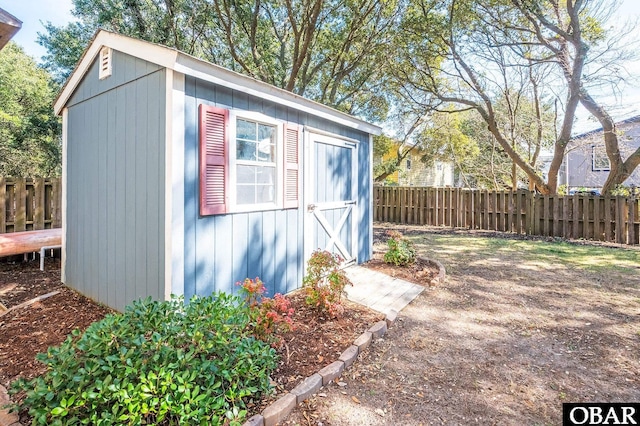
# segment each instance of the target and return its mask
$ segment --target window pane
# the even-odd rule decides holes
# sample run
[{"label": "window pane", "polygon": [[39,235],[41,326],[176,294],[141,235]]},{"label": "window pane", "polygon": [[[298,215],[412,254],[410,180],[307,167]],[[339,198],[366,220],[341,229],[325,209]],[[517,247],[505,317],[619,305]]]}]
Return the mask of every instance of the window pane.
[{"label": "window pane", "polygon": [[254,185],[256,181],[256,166],[250,166],[238,165],[237,170],[237,184],[249,184]]},{"label": "window pane", "polygon": [[256,140],[256,123],[244,120],[238,119],[236,129],[236,137],[240,139],[248,139],[254,141]]},{"label": "window pane", "polygon": [[237,204],[244,204],[267,203],[275,202],[275,188],[276,170],[272,167],[238,165],[237,170]]},{"label": "window pane", "polygon": [[258,135],[259,139],[258,148],[258,161],[275,162],[275,146],[276,130],[274,126],[269,126],[261,124],[258,124]]},{"label": "window pane", "polygon": [[256,183],[261,184],[266,184],[273,185],[275,182],[275,168],[271,167],[256,167],[256,172],[257,174],[256,179]]},{"label": "window pane", "polygon": [[255,200],[256,198],[255,194],[256,188],[253,186],[241,185],[237,185],[237,204],[255,204]]},{"label": "window pane", "polygon": [[275,201],[274,190],[274,186],[258,186],[256,189],[256,198],[257,196],[256,203],[269,203]]},{"label": "window pane", "polygon": [[242,160],[256,160],[256,143],[242,140],[237,140],[236,149],[236,158]]}]

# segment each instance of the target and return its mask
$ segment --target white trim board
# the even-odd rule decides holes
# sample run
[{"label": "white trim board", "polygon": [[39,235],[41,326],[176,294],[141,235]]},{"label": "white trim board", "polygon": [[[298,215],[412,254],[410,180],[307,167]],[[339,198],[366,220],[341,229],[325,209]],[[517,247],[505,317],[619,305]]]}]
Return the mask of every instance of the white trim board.
[{"label": "white trim board", "polygon": [[166,301],[170,299],[171,294],[184,294],[184,138],[185,132],[184,115],[185,97],[184,90],[185,82],[184,75],[167,69],[166,78],[165,141],[165,243],[164,263],[165,271],[164,296]]},{"label": "white trim board", "polygon": [[54,104],[55,113],[59,115],[84,77],[102,47],[106,46],[124,53],[190,76],[228,87],[228,88],[280,104],[358,130],[376,135],[381,134],[382,129],[377,126],[293,93],[229,70],[167,47],[103,30],[99,30],[94,36],[90,44],[84,53],[74,71],[65,84]]},{"label": "white trim board", "polygon": [[67,179],[68,175],[67,166],[68,163],[67,158],[68,146],[67,142],[68,130],[68,108],[65,107],[62,111],[62,184],[61,193],[62,233],[61,266],[61,282],[66,284],[66,258],[67,238],[66,234],[68,222],[67,219],[68,210],[67,205]]}]

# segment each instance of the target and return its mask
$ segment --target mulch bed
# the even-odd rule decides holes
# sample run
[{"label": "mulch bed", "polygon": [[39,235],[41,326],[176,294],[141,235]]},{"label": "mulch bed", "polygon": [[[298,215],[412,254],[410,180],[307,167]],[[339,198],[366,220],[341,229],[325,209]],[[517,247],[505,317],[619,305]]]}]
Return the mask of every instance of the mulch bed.
[{"label": "mulch bed", "polygon": [[373,259],[363,264],[362,266],[384,273],[392,277],[398,278],[424,286],[429,287],[434,285],[434,280],[438,275],[439,270],[434,264],[425,259],[419,258],[412,264],[405,267],[385,263],[382,259],[384,254],[374,253]]},{"label": "mulch bed", "polygon": [[45,263],[45,271],[40,271],[38,261],[11,263],[0,263],[0,301],[5,307],[10,308],[37,297],[58,290],[59,294],[28,306],[10,311],[0,317],[0,384],[7,385],[19,377],[32,378],[45,372],[45,366],[34,359],[37,353],[45,352],[49,346],[60,345],[71,331],[77,328],[84,330],[93,322],[102,318],[112,310],[95,303],[89,299],[60,284],[60,260],[48,258]]},{"label": "mulch bed", "polygon": [[278,350],[280,357],[280,363],[272,377],[277,384],[278,390],[291,390],[303,379],[315,373],[328,364],[338,359],[341,353],[350,346],[356,338],[378,321],[384,319],[384,315],[344,299],[345,312],[339,319],[332,319],[307,306],[304,301],[305,294],[301,291],[296,291],[288,296],[295,311],[293,317],[295,328],[284,335],[284,344]]},{"label": "mulch bed", "polygon": [[[59,294],[25,307],[11,311],[0,317],[0,383],[6,386],[19,377],[32,378],[45,372],[44,365],[35,360],[36,354],[46,351],[49,346],[56,346],[62,343],[73,329],[85,329],[93,322],[101,319],[112,310],[97,303],[60,284],[60,260],[47,258],[44,272],[40,271],[37,261],[14,263],[0,263],[0,303],[10,308],[38,296],[57,290]],[[306,306],[303,292],[298,291],[288,295],[295,312],[293,316],[295,329],[283,336],[284,343],[278,350],[280,362],[272,378],[278,394],[291,390],[304,378],[315,373],[323,367],[336,360],[344,350],[350,346],[356,338],[376,322],[385,317],[381,314],[344,299],[345,312],[339,319],[332,319],[325,315],[320,315],[313,309]],[[257,412],[278,396],[266,399],[254,408]]]}]

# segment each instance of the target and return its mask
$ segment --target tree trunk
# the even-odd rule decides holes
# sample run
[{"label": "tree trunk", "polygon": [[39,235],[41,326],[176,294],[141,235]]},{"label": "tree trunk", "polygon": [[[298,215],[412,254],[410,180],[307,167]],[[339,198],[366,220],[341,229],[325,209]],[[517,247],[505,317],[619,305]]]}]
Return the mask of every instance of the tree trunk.
[{"label": "tree trunk", "polygon": [[627,160],[620,164],[614,169],[612,162],[611,166],[611,170],[603,186],[602,191],[603,194],[609,193],[616,188],[616,186],[623,184],[624,182],[640,164],[640,148],[638,148],[632,155],[627,158]]}]

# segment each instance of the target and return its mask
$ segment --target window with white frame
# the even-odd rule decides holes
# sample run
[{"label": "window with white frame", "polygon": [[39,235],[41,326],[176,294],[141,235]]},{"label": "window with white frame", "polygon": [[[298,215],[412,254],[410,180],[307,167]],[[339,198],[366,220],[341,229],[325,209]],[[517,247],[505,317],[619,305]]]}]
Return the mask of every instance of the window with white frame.
[{"label": "window with white frame", "polygon": [[611,167],[610,165],[610,161],[607,155],[604,147],[600,146],[592,145],[592,171],[610,171]]},{"label": "window with white frame", "polygon": [[236,116],[235,125],[235,139],[236,149],[235,164],[236,186],[236,201],[237,205],[275,203],[277,188],[277,152],[278,130],[276,125],[262,123],[242,118]]},{"label": "window with white frame", "polygon": [[299,168],[299,147],[301,131],[299,125],[290,125],[261,114],[242,111],[233,111],[201,104],[199,113],[200,117],[200,215],[208,215],[282,208],[298,208]]}]

